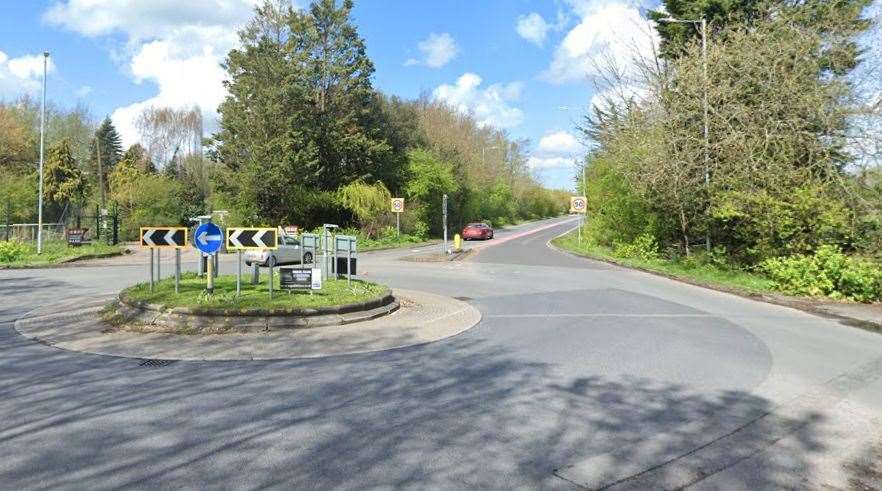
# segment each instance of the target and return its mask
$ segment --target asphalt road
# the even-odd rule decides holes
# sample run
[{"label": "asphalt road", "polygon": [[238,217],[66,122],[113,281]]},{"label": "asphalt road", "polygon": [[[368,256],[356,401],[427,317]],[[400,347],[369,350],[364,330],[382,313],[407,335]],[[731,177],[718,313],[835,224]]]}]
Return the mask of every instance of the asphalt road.
[{"label": "asphalt road", "polygon": [[481,323],[461,335],[432,344],[372,354],[270,362],[177,362],[161,367],[143,367],[135,360],[61,351],[20,337],[11,322],[33,308],[68,298],[112,292],[145,278],[144,265],[114,265],[0,272],[0,489],[236,488],[335,489],[412,488],[428,489],[513,488],[693,487],[706,489],[835,488],[874,478],[862,474],[861,462],[878,460],[882,433],[882,336],[794,310],[711,291],[550,250],[546,241],[574,226],[571,218],[516,227],[483,246],[471,260],[446,263],[416,263],[397,260],[411,250],[365,254],[359,266],[368,278],[395,286],[454,296],[471,302],[484,314]]}]

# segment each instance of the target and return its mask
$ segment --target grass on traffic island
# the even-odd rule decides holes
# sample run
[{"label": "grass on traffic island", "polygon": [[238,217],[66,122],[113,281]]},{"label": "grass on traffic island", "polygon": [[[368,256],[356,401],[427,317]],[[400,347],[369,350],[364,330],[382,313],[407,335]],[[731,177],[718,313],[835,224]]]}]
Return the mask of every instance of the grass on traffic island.
[{"label": "grass on traffic island", "polygon": [[73,247],[69,246],[65,241],[48,241],[43,243],[41,255],[36,253],[36,243],[11,241],[10,242],[0,241],[0,268],[19,268],[49,266],[87,259],[107,257],[123,254],[126,249],[124,245],[111,245],[99,242]]},{"label": "grass on traffic island", "polygon": [[638,258],[625,258],[616,256],[611,248],[590,244],[586,240],[579,244],[577,231],[574,231],[552,240],[552,244],[562,249],[576,254],[658,274],[683,281],[724,291],[746,295],[765,295],[779,293],[775,289],[772,281],[763,276],[736,269],[724,269],[711,264],[699,264],[661,259],[646,260]]},{"label": "grass on traffic island", "polygon": [[166,278],[154,284],[154,289],[151,294],[148,283],[142,283],[122,291],[130,300],[162,305],[167,308],[184,307],[203,310],[244,309],[291,310],[342,305],[373,300],[382,297],[389,289],[382,285],[354,279],[349,286],[346,279],[325,279],[321,290],[280,290],[278,272],[274,276],[273,299],[269,297],[268,282],[268,272],[263,270],[258,285],[250,284],[250,276],[243,273],[240,296],[236,297],[236,275],[223,275],[216,278],[214,284],[214,291],[211,295],[206,292],[206,280],[193,273],[187,273],[182,276],[180,286],[180,294],[174,292],[174,278]]}]

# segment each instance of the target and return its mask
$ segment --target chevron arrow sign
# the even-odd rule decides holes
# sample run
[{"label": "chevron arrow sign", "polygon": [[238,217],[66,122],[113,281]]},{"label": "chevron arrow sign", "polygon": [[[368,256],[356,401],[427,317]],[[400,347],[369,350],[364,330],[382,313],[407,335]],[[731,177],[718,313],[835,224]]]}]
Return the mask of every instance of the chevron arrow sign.
[{"label": "chevron arrow sign", "polygon": [[278,249],[277,229],[273,228],[227,228],[226,246],[228,250],[269,249],[273,250]]},{"label": "chevron arrow sign", "polygon": [[140,240],[141,246],[151,248],[185,248],[188,244],[188,229],[185,227],[140,227]]}]

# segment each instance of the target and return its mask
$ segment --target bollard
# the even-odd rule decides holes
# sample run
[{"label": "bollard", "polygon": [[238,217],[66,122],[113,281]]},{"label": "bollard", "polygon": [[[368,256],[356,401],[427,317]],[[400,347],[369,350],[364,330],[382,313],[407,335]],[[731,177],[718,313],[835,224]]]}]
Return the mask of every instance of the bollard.
[{"label": "bollard", "polygon": [[259,282],[259,265],[256,263],[252,263],[252,273],[251,284],[256,286]]},{"label": "bollard", "polygon": [[462,250],[462,240],[460,234],[455,234],[454,237],[454,251],[458,252]]}]

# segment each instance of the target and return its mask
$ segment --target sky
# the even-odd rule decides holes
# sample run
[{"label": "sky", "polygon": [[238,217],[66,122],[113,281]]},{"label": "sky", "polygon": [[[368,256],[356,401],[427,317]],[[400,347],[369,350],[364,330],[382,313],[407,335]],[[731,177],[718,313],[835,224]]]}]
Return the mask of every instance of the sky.
[{"label": "sky", "polygon": [[[570,189],[573,185],[574,162],[587,152],[575,128],[597,97],[595,78],[598,64],[610,59],[626,65],[636,51],[647,51],[658,41],[645,18],[647,9],[657,8],[660,0],[355,0],[353,19],[375,65],[374,86],[386,93],[413,99],[425,93],[477,118],[480,123],[506,130],[513,137],[531,140],[530,171],[547,186]],[[0,99],[12,99],[24,93],[39,94],[44,50],[50,52],[48,98],[61,106],[86,105],[97,120],[110,115],[127,145],[139,139],[132,121],[147,106],[201,107],[209,130],[216,127],[216,107],[225,97],[223,61],[227,52],[238,45],[237,30],[251,18],[256,0],[27,0],[0,0]],[[307,0],[294,0],[294,5],[304,7]]]}]

